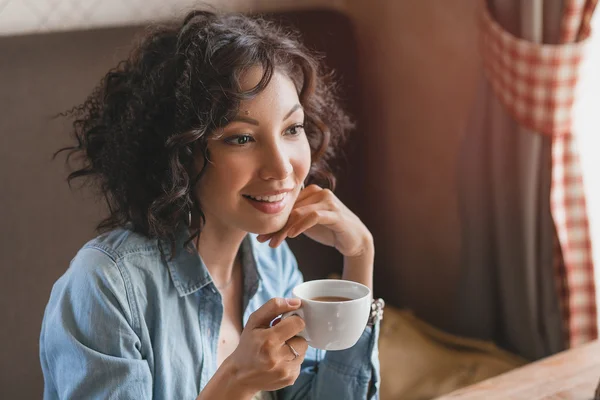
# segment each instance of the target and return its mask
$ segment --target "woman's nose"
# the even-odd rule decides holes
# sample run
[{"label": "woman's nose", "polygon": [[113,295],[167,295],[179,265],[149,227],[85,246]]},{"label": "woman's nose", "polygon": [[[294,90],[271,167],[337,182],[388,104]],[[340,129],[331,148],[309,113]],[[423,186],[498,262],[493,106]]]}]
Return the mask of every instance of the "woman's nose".
[{"label": "woman's nose", "polygon": [[261,178],[267,180],[282,180],[288,177],[292,173],[293,169],[289,156],[281,146],[269,146],[269,148],[262,154],[262,159]]}]

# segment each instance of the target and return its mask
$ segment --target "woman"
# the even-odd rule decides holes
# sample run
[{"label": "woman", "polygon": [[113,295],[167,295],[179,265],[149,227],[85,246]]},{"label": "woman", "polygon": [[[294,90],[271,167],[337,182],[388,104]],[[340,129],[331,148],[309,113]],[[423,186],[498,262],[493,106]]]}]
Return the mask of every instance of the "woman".
[{"label": "woman", "polygon": [[155,28],[126,60],[110,71],[86,102],[72,110],[77,145],[66,149],[83,159],[83,166],[69,175],[69,180],[83,176],[96,182],[109,207],[109,217],[98,226],[105,233],[83,246],[64,275],[55,283],[44,317],[39,346],[47,399],[250,399],[257,395],[280,399],[360,399],[377,397],[378,375],[377,347],[378,323],[368,326],[357,344],[348,350],[326,353],[308,347],[304,339],[296,336],[304,327],[303,319],[294,316],[272,325],[278,315],[301,307],[290,291],[303,280],[284,238],[303,234],[344,254],[343,278],[372,286],[374,248],[371,233],[330,191],[310,182],[323,184],[332,178],[327,165],[351,124],[339,106],[314,57],[289,33],[261,19],[197,11],[189,14],[180,26]]}]

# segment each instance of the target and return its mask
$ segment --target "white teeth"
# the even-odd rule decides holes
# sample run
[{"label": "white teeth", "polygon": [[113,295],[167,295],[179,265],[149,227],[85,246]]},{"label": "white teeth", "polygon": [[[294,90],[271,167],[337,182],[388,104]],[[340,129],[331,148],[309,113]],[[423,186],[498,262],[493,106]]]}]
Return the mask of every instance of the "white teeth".
[{"label": "white teeth", "polygon": [[270,196],[247,196],[253,199],[258,201],[269,202],[278,202],[284,199],[286,195],[286,193],[281,193],[281,194]]}]

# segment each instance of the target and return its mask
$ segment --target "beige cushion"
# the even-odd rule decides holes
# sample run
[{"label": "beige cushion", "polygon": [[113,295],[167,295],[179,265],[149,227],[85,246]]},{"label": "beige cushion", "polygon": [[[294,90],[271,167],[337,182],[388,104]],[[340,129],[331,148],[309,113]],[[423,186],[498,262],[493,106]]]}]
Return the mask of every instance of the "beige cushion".
[{"label": "beige cushion", "polygon": [[411,312],[399,310],[386,305],[379,343],[381,370],[381,400],[419,400],[430,399],[510,370],[523,364],[527,361],[500,349],[492,343],[459,337],[441,331],[416,318]]}]

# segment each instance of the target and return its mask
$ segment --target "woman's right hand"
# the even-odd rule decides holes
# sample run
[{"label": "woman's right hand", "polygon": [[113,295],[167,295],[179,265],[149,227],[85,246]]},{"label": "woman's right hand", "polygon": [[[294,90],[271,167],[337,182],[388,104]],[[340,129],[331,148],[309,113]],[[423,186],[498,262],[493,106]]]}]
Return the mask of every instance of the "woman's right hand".
[{"label": "woman's right hand", "polygon": [[[300,299],[293,299],[273,298],[266,303],[251,315],[241,335],[240,341],[236,349],[224,362],[233,372],[234,384],[240,388],[242,392],[253,396],[257,391],[273,391],[293,384],[299,375],[302,363],[308,346],[304,338],[295,336],[304,329],[305,323],[299,316],[292,316],[283,320],[270,328],[270,322],[279,315],[299,308],[301,304]],[[291,345],[298,353],[297,358],[287,344]]]}]

